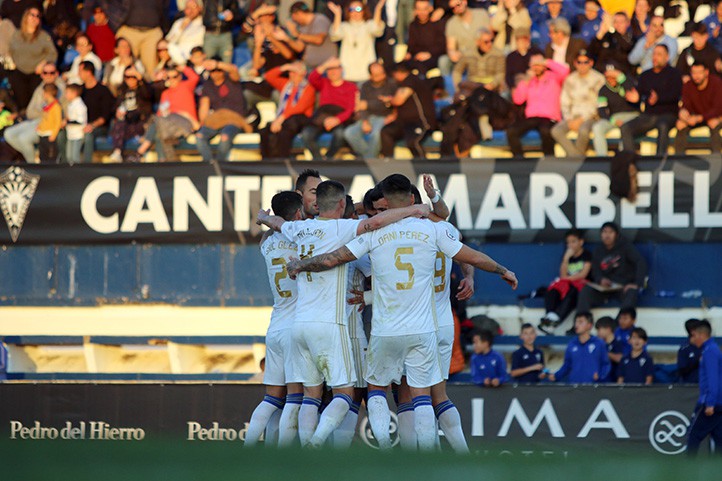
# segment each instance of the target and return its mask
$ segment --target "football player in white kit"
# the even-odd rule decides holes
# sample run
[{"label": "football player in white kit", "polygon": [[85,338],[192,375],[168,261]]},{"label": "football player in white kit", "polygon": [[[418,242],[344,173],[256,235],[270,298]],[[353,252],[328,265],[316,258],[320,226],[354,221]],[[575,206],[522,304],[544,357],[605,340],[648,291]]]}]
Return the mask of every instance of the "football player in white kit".
[{"label": "football player in white kit", "polygon": [[[304,397],[298,420],[299,435],[302,445],[321,446],[329,436],[340,424],[353,404],[352,396],[356,377],[347,324],[346,301],[348,268],[342,267],[317,274],[307,273],[297,279],[298,296],[295,321],[292,329],[293,335],[292,352],[294,373],[302,377],[304,388]],[[425,206],[409,206],[364,220],[341,219],[346,207],[345,187],[337,181],[325,181],[318,185],[316,191],[316,201],[319,211],[319,218],[302,221],[290,222],[261,210],[258,215],[258,220],[275,230],[279,230],[298,245],[298,255],[302,258],[310,257],[317,253],[331,252],[349,242],[358,235],[383,227],[408,216],[428,215],[429,209]],[[334,397],[319,419],[318,411],[320,406],[324,380],[333,389]]]},{"label": "football player in white kit", "polygon": [[303,209],[304,219],[313,219],[318,213],[318,208],[316,204],[316,188],[322,181],[319,171],[312,169],[305,169],[298,177],[295,184],[295,191],[302,196],[303,204]]},{"label": "football player in white kit", "polygon": [[[397,223],[363,235],[344,246],[327,254],[293,261],[286,266],[290,275],[296,275],[300,272],[321,272],[352,261],[369,252],[372,264],[374,307],[372,333],[367,357],[366,376],[369,390],[367,404],[371,426],[380,447],[386,449],[392,447],[389,433],[390,413],[386,398],[386,389],[392,382],[399,383],[405,371],[412,398],[419,449],[432,451],[436,445],[435,418],[431,400],[431,387],[441,382],[443,378],[439,361],[435,319],[436,311],[433,284],[436,254],[439,250],[458,261],[470,264],[480,269],[498,274],[515,289],[518,283],[515,274],[481,253],[466,247],[448,229],[424,219],[405,218]],[[410,181],[401,174],[393,174],[381,183],[382,192],[390,208],[386,213],[415,204]]]}]

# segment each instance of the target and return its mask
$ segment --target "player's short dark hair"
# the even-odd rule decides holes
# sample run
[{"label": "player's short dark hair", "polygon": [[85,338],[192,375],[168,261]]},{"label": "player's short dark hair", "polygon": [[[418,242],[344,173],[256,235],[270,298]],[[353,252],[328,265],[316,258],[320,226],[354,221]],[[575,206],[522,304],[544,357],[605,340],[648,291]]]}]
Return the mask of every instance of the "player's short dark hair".
[{"label": "player's short dark hair", "polygon": [[612,222],[607,222],[603,223],[600,229],[600,231],[606,229],[604,228],[609,228],[613,230],[618,234],[619,234],[620,230],[618,225],[616,223]]},{"label": "player's short dark hair", "polygon": [[92,62],[88,61],[81,61],[79,65],[79,70],[87,71],[88,72],[94,75],[96,71],[95,65]]},{"label": "player's short dark hair", "polygon": [[565,239],[570,236],[572,236],[582,240],[584,240],[584,231],[583,231],[579,229],[573,228],[568,230],[567,230],[564,236]]},{"label": "player's short dark hair", "polygon": [[412,185],[409,179],[405,176],[401,174],[392,174],[381,181],[380,187],[383,197],[387,198],[392,197],[407,196],[412,193]]},{"label": "player's short dark hair", "polygon": [[344,213],[343,218],[346,219],[352,218],[355,211],[355,206],[353,200],[351,196],[347,194],[346,197],[346,205]]},{"label": "player's short dark hair", "polygon": [[646,330],[640,327],[635,327],[632,331],[631,335],[636,335],[640,338],[646,342],[648,340],[648,336]]},{"label": "player's short dark hair", "polygon": [[523,323],[520,329],[522,331],[529,328],[534,328],[534,325],[530,323]]},{"label": "player's short dark hair", "polygon": [[383,196],[379,187],[375,186],[374,188],[368,190],[364,196],[363,201],[363,206],[367,213],[373,210],[375,210],[373,206],[373,202],[380,200]]},{"label": "player's short dark hair", "polygon": [[70,84],[66,86],[66,91],[70,91],[75,93],[75,94],[79,96],[82,95],[83,91],[83,86],[78,84]]},{"label": "player's short dark hair", "polygon": [[323,212],[335,209],[338,202],[345,199],[346,192],[345,191],[345,187],[338,181],[329,180],[320,183],[317,187],[316,193],[317,197],[317,204],[319,212]]},{"label": "player's short dark hair", "polygon": [[414,197],[414,204],[421,204],[423,203],[420,191],[419,190],[416,186],[412,184],[412,193]]},{"label": "player's short dark hair", "polygon": [[205,53],[203,47],[201,46],[194,46],[190,51],[190,55],[192,55],[199,52],[201,53]]},{"label": "player's short dark hair", "polygon": [[478,336],[480,340],[480,341],[488,343],[490,347],[493,346],[494,339],[494,335],[491,331],[484,329],[483,330],[475,331],[473,337],[471,338]]},{"label": "player's short dark hair", "polygon": [[589,311],[579,311],[581,312],[577,312],[575,316],[575,320],[580,317],[585,319],[588,323],[594,324],[593,314]]},{"label": "player's short dark hair", "polygon": [[611,330],[615,329],[617,324],[613,318],[609,316],[603,316],[597,320],[594,327],[598,330],[601,328],[607,328]]},{"label": "player's short dark hair", "polygon": [[694,329],[694,328],[700,321],[700,319],[694,318],[689,318],[684,324],[686,332],[690,335]]},{"label": "player's short dark hair", "polygon": [[707,337],[711,336],[712,329],[709,321],[705,319],[704,319],[696,323],[692,329],[692,331],[704,333]]},{"label": "player's short dark hair", "polygon": [[621,308],[618,314],[618,316],[626,315],[630,315],[635,321],[637,317],[637,313],[635,308],[631,307]]},{"label": "player's short dark hair", "polygon": [[271,204],[273,212],[287,221],[291,221],[297,211],[303,207],[303,203],[301,195],[296,192],[290,191],[285,191],[277,193],[273,196]]},{"label": "player's short dark hair", "polygon": [[301,192],[305,187],[307,181],[309,177],[321,179],[321,176],[318,170],[310,169],[305,169],[297,178],[295,186],[295,190]]},{"label": "player's short dark hair", "polygon": [[44,84],[43,87],[43,92],[47,93],[54,97],[54,98],[58,96],[59,88],[53,83],[50,84]]}]

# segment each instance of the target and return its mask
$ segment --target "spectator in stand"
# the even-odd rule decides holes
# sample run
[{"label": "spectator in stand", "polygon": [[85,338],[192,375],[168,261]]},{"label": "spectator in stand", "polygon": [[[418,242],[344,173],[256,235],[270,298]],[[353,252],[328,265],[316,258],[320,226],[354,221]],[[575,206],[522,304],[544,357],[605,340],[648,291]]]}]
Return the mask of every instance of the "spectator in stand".
[{"label": "spectator in stand", "polygon": [[103,65],[99,57],[93,53],[93,45],[89,37],[84,33],[80,33],[76,36],[74,46],[78,54],[73,61],[69,71],[63,74],[63,79],[68,83],[79,83],[79,72],[78,72],[80,63],[86,61],[90,62],[94,65],[96,77],[99,81],[102,77]]},{"label": "spectator in stand", "polygon": [[363,84],[360,91],[360,100],[357,105],[358,120],[344,130],[344,137],[355,153],[363,159],[376,158],[379,154],[381,146],[380,132],[385,125],[393,120],[393,112],[390,106],[380,99],[393,96],[397,88],[395,81],[389,79],[383,66],[379,62],[374,62],[368,67],[370,79]]},{"label": "spectator in stand", "polygon": [[576,16],[579,12],[572,1],[563,2],[562,0],[540,0],[531,3],[528,7],[532,22],[531,32],[532,34],[532,41],[535,46],[544,51],[551,41],[550,28],[550,22],[560,19],[566,19],[571,28],[576,20]]},{"label": "spectator in stand", "polygon": [[693,329],[701,320],[693,318],[685,321],[685,328],[688,338],[688,342],[681,346],[677,354],[677,364],[678,382],[685,383],[699,383],[699,369],[701,357],[701,349],[693,344],[691,340]]},{"label": "spectator in stand", "polygon": [[634,87],[632,80],[623,73],[616,63],[611,62],[606,65],[604,70],[605,84],[601,88],[598,95],[598,119],[592,128],[594,149],[597,156],[603,157],[608,155],[608,146],[606,138],[607,133],[615,127],[619,128],[639,115],[637,104],[629,101],[627,97]]},{"label": "spectator in stand", "polygon": [[[591,131],[598,118],[598,95],[605,82],[604,76],[592,68],[594,63],[586,50],[580,50],[574,63],[576,70],[569,75],[564,82],[561,94],[562,121],[557,123],[551,130],[552,136],[564,149],[568,157],[585,157]],[[577,132],[577,138],[574,142],[566,136],[570,131]]]},{"label": "spectator in stand", "polygon": [[611,367],[605,342],[592,334],[593,320],[592,313],[588,312],[577,312],[573,329],[577,337],[572,340],[566,348],[563,365],[558,371],[549,375],[549,379],[553,382],[558,381],[564,381],[568,383],[591,383],[600,382],[608,376]]},{"label": "spectator in stand", "polygon": [[549,21],[549,30],[551,41],[546,47],[545,52],[545,57],[553,60],[558,63],[567,65],[570,69],[574,70],[576,66],[575,61],[580,51],[586,49],[586,44],[583,40],[571,37],[571,27],[565,18],[558,18]]},{"label": "spectator in stand", "polygon": [[[388,69],[395,63],[395,49],[398,42],[398,38],[405,39],[409,33],[405,31],[413,19],[413,4],[411,0],[405,0],[401,1],[397,0],[385,0],[385,5],[381,12],[381,19],[385,24],[385,28],[382,36],[376,39],[376,55]],[[441,19],[444,14],[444,9],[438,8],[431,16],[431,21],[437,21]],[[370,10],[375,10],[376,6],[381,0],[367,0],[367,4]],[[445,44],[438,47],[443,47],[445,53]],[[340,3],[346,4],[346,0]],[[409,14],[407,19],[406,11]]]},{"label": "spectator in stand", "polygon": [[87,124],[84,128],[83,162],[88,163],[92,163],[92,159],[95,148],[95,138],[102,136],[107,136],[109,127],[113,114],[113,108],[115,104],[115,99],[107,87],[97,81],[95,75],[95,68],[93,63],[86,61],[79,64],[79,77],[85,87],[81,98],[87,107]]},{"label": "spectator in stand", "polygon": [[[290,39],[284,30],[276,24],[276,8],[265,4],[255,10],[253,14],[257,17],[253,27],[254,41],[254,46],[251,76],[257,76],[274,68],[292,61],[296,58],[296,54],[289,45]],[[268,97],[273,89],[269,86],[265,93]]]},{"label": "spectator in stand", "polygon": [[43,3],[44,9],[43,17],[44,16],[46,25],[50,27],[49,30],[57,50],[59,59],[64,59],[67,49],[71,44],[80,30],[80,18],[77,11],[74,0],[49,0]]},{"label": "spectator in stand", "polygon": [[468,80],[482,85],[489,90],[499,92],[507,90],[504,82],[505,76],[505,57],[503,52],[493,46],[493,40],[494,36],[492,32],[485,28],[479,29],[479,36],[476,42],[476,48],[467,55],[462,58],[454,67],[452,77],[455,86],[458,86],[465,73]]},{"label": "spectator in stand", "polygon": [[384,32],[385,25],[381,18],[381,14],[385,4],[385,0],[378,1],[371,20],[368,8],[364,3],[358,0],[352,0],[347,7],[346,20],[342,22],[343,12],[341,6],[331,2],[327,4],[335,16],[329,33],[332,41],[340,43],[340,59],[343,69],[345,78],[349,81],[360,83],[369,80],[368,66],[376,60],[375,39],[382,36]]},{"label": "spectator in stand", "polygon": [[613,318],[608,316],[604,316],[597,320],[595,324],[597,336],[605,342],[607,350],[607,354],[610,362],[610,370],[608,375],[599,382],[610,383],[616,382],[618,378],[618,367],[624,355],[625,347],[626,343],[619,341],[615,338],[614,331],[616,324]]},{"label": "spectator in stand", "polygon": [[600,30],[603,19],[606,14],[603,10],[598,0],[586,0],[584,3],[584,11],[577,16],[577,26],[578,32],[576,36],[584,41],[586,45],[589,45],[593,38],[595,38],[599,30]]},{"label": "spectator in stand", "polygon": [[543,352],[534,346],[537,335],[536,330],[531,323],[526,323],[521,326],[520,338],[522,341],[522,346],[512,354],[511,370],[510,374],[514,381],[520,383],[537,383],[541,380],[547,378],[544,370],[545,364]]},{"label": "spectator in stand", "polygon": [[630,337],[629,341],[631,349],[629,354],[625,356],[619,366],[618,377],[617,384],[632,383],[651,385],[654,379],[654,363],[652,358],[646,351],[646,346],[648,338],[646,331],[642,328],[634,328]]},{"label": "spectator in stand", "polygon": [[512,92],[513,102],[518,105],[526,104],[524,113],[526,117],[511,125],[507,130],[507,137],[512,153],[515,157],[523,157],[521,138],[525,133],[531,130],[539,130],[544,156],[554,156],[554,140],[550,132],[554,124],[561,120],[561,111],[560,104],[562,84],[569,73],[568,66],[545,58],[541,55],[535,54],[530,57],[530,68],[525,79],[518,82],[516,87]]},{"label": "spectator in stand", "polygon": [[[118,88],[115,109],[115,117],[111,129],[111,135],[113,150],[110,155],[111,162],[122,162],[124,145],[128,140],[141,137],[145,132],[145,125],[153,113],[152,109],[153,97],[151,89],[144,80],[143,74],[133,65],[125,67],[123,84]],[[129,159],[133,161],[138,161],[135,152]]]},{"label": "spectator in stand", "polygon": [[471,57],[476,50],[477,46],[476,42],[478,37],[478,33],[482,28],[487,29],[491,29],[490,18],[486,10],[468,8],[467,0],[449,0],[449,6],[453,13],[453,16],[447,20],[445,29],[447,50],[447,54],[451,62],[455,64],[460,61],[463,57]]},{"label": "spectator in stand", "polygon": [[109,20],[102,6],[96,4],[93,9],[93,21],[87,25],[86,32],[94,47],[94,51],[104,65],[115,57],[116,39],[115,34],[109,24]]},{"label": "spectator in stand", "polygon": [[62,126],[62,109],[59,101],[57,97],[58,93],[58,88],[53,84],[46,84],[42,86],[44,94],[43,98],[44,100],[43,112],[37,127],[37,132],[39,139],[39,157],[40,163],[56,163],[58,159],[58,151],[57,138]]},{"label": "spectator in stand", "polygon": [[602,20],[600,27],[595,36],[590,40],[588,51],[592,58],[595,59],[595,68],[599,71],[604,73],[605,66],[611,62],[616,63],[619,69],[628,77],[635,77],[636,73],[629,62],[628,56],[634,46],[634,44],[629,18],[625,12],[618,12],[613,15],[605,13]]},{"label": "spectator in stand", "polygon": [[187,0],[183,12],[185,14],[174,22],[170,30],[165,37],[168,43],[169,54],[173,62],[177,64],[183,64],[189,60],[191,50],[195,47],[204,46],[205,29],[202,16],[203,8],[201,0]]},{"label": "spectator in stand", "polygon": [[631,346],[629,342],[632,333],[635,327],[637,316],[636,309],[631,307],[621,308],[618,314],[618,325],[614,332],[615,340],[622,345],[624,355],[628,355],[631,350]]},{"label": "spectator in stand", "polygon": [[[191,66],[176,66],[172,65],[166,67],[166,88],[161,95],[158,113],[153,119],[141,141],[138,154],[143,157],[151,147],[154,140],[158,140],[157,152],[159,162],[178,160],[174,147],[176,141],[189,135],[200,127],[198,120],[194,91],[199,80],[199,76]],[[186,80],[182,79],[185,74]]]},{"label": "spectator in stand", "polygon": [[35,155],[35,145],[39,140],[36,130],[42,114],[44,105],[43,90],[44,85],[49,84],[54,84],[58,89],[59,95],[64,95],[65,84],[59,74],[58,70],[54,64],[49,63],[43,66],[41,73],[41,83],[35,90],[24,114],[26,120],[7,128],[4,132],[5,141],[13,148],[22,154],[27,163],[32,163],[36,162]]},{"label": "spectator in stand", "polygon": [[682,76],[683,83],[687,83],[690,79],[690,71],[693,64],[698,63],[704,64],[710,72],[717,74],[718,77],[722,70],[722,63],[719,52],[709,44],[709,35],[706,26],[702,23],[697,23],[692,28],[691,36],[692,40],[692,44],[682,51],[677,61],[676,66]]},{"label": "spectator in stand", "polygon": [[83,86],[76,84],[71,84],[66,87],[65,92],[66,106],[64,110],[64,117],[63,126],[65,130],[67,142],[65,158],[68,164],[73,164],[80,163],[84,136],[84,128],[87,123],[87,108],[82,99]]},{"label": "spectator in stand", "polygon": [[499,3],[498,9],[491,19],[491,27],[496,34],[494,41],[494,47],[507,54],[517,49],[516,39],[512,32],[518,29],[531,29],[532,21],[528,10],[524,5],[523,0],[504,0]]},{"label": "spectator in stand", "polygon": [[291,21],[287,22],[286,26],[290,36],[290,47],[298,53],[303,53],[303,60],[309,69],[314,69],[331,58],[337,56],[337,46],[330,40],[329,32],[331,25],[329,18],[321,14],[312,13],[307,4],[299,0],[291,6]]},{"label": "spectator in stand", "polygon": [[649,0],[636,0],[634,11],[631,21],[632,34],[635,42],[637,41],[646,35],[649,29],[653,15]]},{"label": "spectator in stand", "polygon": [[722,0],[717,0],[714,13],[713,12],[701,22],[707,26],[711,45],[722,55]]},{"label": "spectator in stand", "polygon": [[474,353],[471,357],[470,361],[470,365],[472,380],[474,384],[484,387],[498,387],[508,381],[508,375],[506,371],[506,362],[503,356],[497,352],[493,350],[494,335],[488,331],[484,330],[473,335],[473,345]]},{"label": "spectator in stand", "polygon": [[[262,158],[290,158],[293,139],[305,127],[309,124],[315,102],[315,88],[306,81],[307,68],[303,62],[293,62],[272,69],[265,74],[265,78],[280,94],[276,116],[275,120],[260,131],[260,149]],[[288,75],[287,79],[282,78],[284,74]]]},{"label": "spectator in stand", "polygon": [[[314,159],[332,159],[344,143],[344,127],[354,114],[356,98],[358,90],[355,84],[344,79],[342,66],[338,58],[332,57],[315,69],[309,76],[309,82],[319,93],[318,107],[311,118],[310,124],[305,127],[302,132],[304,143],[311,153]],[[319,136],[325,132],[332,133],[332,140],[326,154],[322,156],[318,142]]]},{"label": "spectator in stand", "polygon": [[144,67],[141,61],[133,57],[130,43],[125,39],[121,37],[117,39],[115,51],[116,55],[105,67],[102,84],[106,85],[113,95],[117,95],[120,87],[124,85],[125,80],[124,76],[127,68],[132,67],[142,75],[146,74],[145,73]]},{"label": "spectator in stand", "polygon": [[117,31],[117,37],[123,37],[131,44],[133,55],[141,60],[146,72],[153,72],[157,63],[156,50],[157,43],[163,38],[163,31],[161,26],[166,24],[166,12],[167,0],[124,0],[122,3],[125,8],[127,4],[127,11],[121,27]]},{"label": "spectator in stand", "polygon": [[1,3],[0,10],[0,18],[8,19],[12,22],[16,29],[21,29],[22,21],[26,11],[32,8],[38,10],[38,12],[42,11],[43,2],[39,0],[5,0]]},{"label": "spectator in stand", "polygon": [[585,284],[591,272],[591,266],[592,254],[584,246],[584,236],[582,232],[576,229],[571,229],[565,234],[566,248],[559,269],[559,276],[548,286],[545,296],[545,314],[541,319],[539,327],[542,332],[548,334],[547,329],[551,330],[558,326],[575,308],[579,293]]},{"label": "spectator in stand", "polygon": [[652,129],[657,128],[657,155],[666,155],[669,141],[669,130],[674,126],[677,119],[682,88],[682,80],[679,71],[669,65],[669,52],[665,44],[659,44],[654,47],[652,68],[643,72],[640,76],[637,89],[630,92],[626,99],[632,102],[643,102],[645,108],[642,114],[621,126],[623,146],[624,150],[635,151],[634,139]]},{"label": "spectator in stand", "polygon": [[[168,50],[168,43],[165,39],[161,39],[158,43],[156,49],[156,54],[157,62],[156,67],[150,76],[151,82],[150,86],[153,93],[154,104],[160,103],[160,96],[165,88],[165,83],[167,79],[167,71],[166,67],[172,64]],[[147,80],[148,76],[146,73],[145,77]]]},{"label": "spectator in stand", "polygon": [[430,0],[415,0],[414,5],[415,19],[409,24],[408,35],[408,46],[405,58],[412,70],[418,70],[420,75],[425,75],[429,70],[439,67],[439,59],[446,54],[445,31],[445,20],[433,20],[432,15],[434,9]]},{"label": "spectator in stand", "polygon": [[[9,91],[5,89],[0,89],[0,138],[2,140],[5,129],[13,125],[17,117],[17,112]],[[6,156],[7,152],[5,149],[4,142],[0,140],[0,154],[7,160]]]},{"label": "spectator in stand", "polygon": [[668,54],[668,63],[674,63],[677,57],[678,46],[676,40],[668,36],[664,33],[664,18],[656,15],[652,17],[649,28],[645,36],[639,39],[630,53],[628,57],[629,62],[634,66],[638,66],[642,72],[646,71],[652,68],[653,64],[653,55],[656,46],[661,44],[666,46]]},{"label": "spectator in stand", "polygon": [[722,79],[716,75],[711,75],[708,67],[704,64],[697,62],[691,67],[691,80],[682,87],[682,103],[676,123],[677,133],[675,139],[675,153],[680,154],[686,152],[689,132],[692,128],[706,125],[710,132],[710,141],[712,153],[717,154],[722,151],[722,141],[719,133],[722,128]]},{"label": "spectator in stand", "polygon": [[384,126],[381,131],[381,156],[388,158],[393,157],[395,145],[398,140],[405,139],[407,146],[415,158],[425,158],[425,152],[421,142],[436,128],[436,120],[433,93],[428,84],[423,80],[412,74],[408,65],[403,62],[392,67],[392,75],[398,86],[395,94],[391,97],[384,97],[380,99],[396,109],[396,119]]},{"label": "spectator in stand", "polygon": [[197,147],[204,161],[209,162],[213,160],[210,142],[215,136],[220,135],[220,139],[216,159],[220,161],[227,161],[236,135],[242,131],[248,133],[252,132],[252,128],[245,119],[247,112],[238,69],[232,64],[223,63],[216,60],[207,61],[206,70],[210,71],[210,80],[204,83],[200,100],[198,112],[199,121],[202,127],[196,134]]},{"label": "spectator in stand", "polygon": [[[39,8],[29,8],[23,13],[20,27],[12,35],[9,47],[9,53],[17,69],[9,71],[9,80],[14,92],[17,108],[22,112],[28,105],[34,90],[41,83],[40,74],[46,64],[55,64],[57,57],[57,52],[51,38],[41,27],[41,16]],[[13,2],[13,0],[4,1],[3,5]]]},{"label": "spectator in stand", "polygon": [[537,54],[543,56],[543,52],[531,44],[531,35],[529,29],[520,28],[514,30],[513,37],[515,38],[516,50],[510,53],[506,56],[505,77],[505,82],[508,88],[513,91],[517,85],[519,80],[524,78],[529,70],[531,56]]},{"label": "spectator in stand", "polygon": [[205,32],[203,48],[207,56],[211,58],[219,56],[224,63],[230,63],[232,59],[233,49],[233,42],[232,31],[233,27],[241,22],[241,14],[238,0],[205,0],[205,8],[203,12],[203,23],[205,27]]},{"label": "spectator in stand", "polygon": [[636,306],[640,289],[644,287],[647,275],[647,265],[646,261],[632,244],[620,237],[619,227],[612,222],[607,222],[602,225],[601,232],[601,244],[593,251],[592,266],[592,280],[595,284],[587,283],[581,291],[577,306],[577,312],[583,312],[588,311],[593,307],[600,305],[606,300],[612,297],[620,299],[622,309]]}]

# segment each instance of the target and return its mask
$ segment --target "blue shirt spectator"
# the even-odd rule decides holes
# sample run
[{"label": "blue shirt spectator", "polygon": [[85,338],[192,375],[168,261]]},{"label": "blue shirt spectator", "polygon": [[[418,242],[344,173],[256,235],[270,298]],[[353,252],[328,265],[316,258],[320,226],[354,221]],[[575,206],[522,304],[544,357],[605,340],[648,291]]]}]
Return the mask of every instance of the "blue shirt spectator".
[{"label": "blue shirt spectator", "polygon": [[578,32],[573,36],[583,39],[588,46],[589,45],[600,29],[605,12],[600,6],[597,0],[587,0],[584,4],[584,10],[577,18]]},{"label": "blue shirt spectator", "polygon": [[562,367],[555,373],[550,376],[550,380],[554,381],[558,380],[570,383],[587,383],[600,382],[609,375],[610,363],[605,342],[590,333],[593,325],[591,313],[581,312],[576,315],[575,322],[575,331],[578,336],[569,343],[566,350]]},{"label": "blue shirt spectator", "polygon": [[472,378],[472,382],[480,386],[497,387],[508,380],[508,376],[506,370],[506,363],[502,355],[492,350],[493,340],[493,334],[487,330],[473,335],[473,346],[475,354],[470,358],[470,365]]},{"label": "blue shirt spectator", "polygon": [[713,46],[718,52],[722,54],[722,1],[718,1],[716,5],[716,11],[712,13],[702,21],[707,28],[709,35],[709,44]]},{"label": "blue shirt spectator", "polygon": [[550,41],[549,28],[548,21],[554,18],[563,17],[568,21],[573,31],[576,26],[576,19],[578,14],[582,13],[581,9],[569,1],[563,2],[560,0],[550,0],[543,5],[537,0],[530,4],[528,8],[532,21],[531,36],[533,45],[534,45],[543,51]]},{"label": "blue shirt spectator", "polygon": [[4,344],[0,341],[0,380],[7,379],[7,351]]},{"label": "blue shirt spectator", "polygon": [[699,381],[700,395],[698,399],[698,404],[705,407],[715,407],[717,410],[722,409],[722,396],[719,389],[722,385],[722,353],[719,347],[711,337],[701,345],[702,355],[700,362],[699,375]]},{"label": "blue shirt spectator", "polygon": [[[537,348],[529,350],[526,346],[522,346],[512,354],[512,359],[511,366],[512,372],[517,369],[530,368],[539,364],[544,365],[544,355],[542,351]],[[542,369],[536,369],[514,377],[514,381],[521,383],[538,383],[542,374]]]},{"label": "blue shirt spectator", "polygon": [[628,59],[630,64],[639,66],[642,72],[651,69],[653,66],[652,56],[655,46],[661,43],[667,46],[669,57],[669,63],[675,66],[678,53],[678,47],[677,40],[668,36],[664,32],[664,21],[662,17],[654,15],[651,19],[649,28],[645,36],[641,37],[637,42],[629,54]]},{"label": "blue shirt spectator", "polygon": [[617,327],[614,332],[615,340],[618,346],[621,346],[623,355],[626,356],[630,354],[631,350],[631,346],[629,343],[629,339],[633,330],[633,326],[626,329],[624,329],[621,327]]},{"label": "blue shirt spectator", "polygon": [[702,351],[700,348],[688,343],[680,347],[677,356],[677,370],[679,378],[679,382],[686,383],[699,383],[699,368]]},{"label": "blue shirt spectator", "polygon": [[650,377],[653,378],[654,374],[654,362],[650,355],[645,351],[641,351],[636,357],[632,354],[625,356],[619,366],[618,375],[618,379],[622,379],[622,383],[647,383]]}]

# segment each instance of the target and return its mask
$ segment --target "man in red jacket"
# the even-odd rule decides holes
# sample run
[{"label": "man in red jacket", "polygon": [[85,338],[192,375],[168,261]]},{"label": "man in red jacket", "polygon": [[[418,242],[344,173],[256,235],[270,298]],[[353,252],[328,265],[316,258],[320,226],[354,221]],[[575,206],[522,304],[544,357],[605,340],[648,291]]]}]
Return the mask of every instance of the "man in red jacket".
[{"label": "man in red jacket", "polygon": [[690,68],[690,81],[684,84],[682,90],[682,107],[679,112],[676,124],[677,132],[675,140],[675,152],[678,154],[686,152],[689,131],[694,128],[706,125],[710,131],[710,141],[712,153],[719,153],[722,149],[722,144],[720,133],[722,126],[722,79],[716,75],[711,75],[707,65],[697,60]]}]

